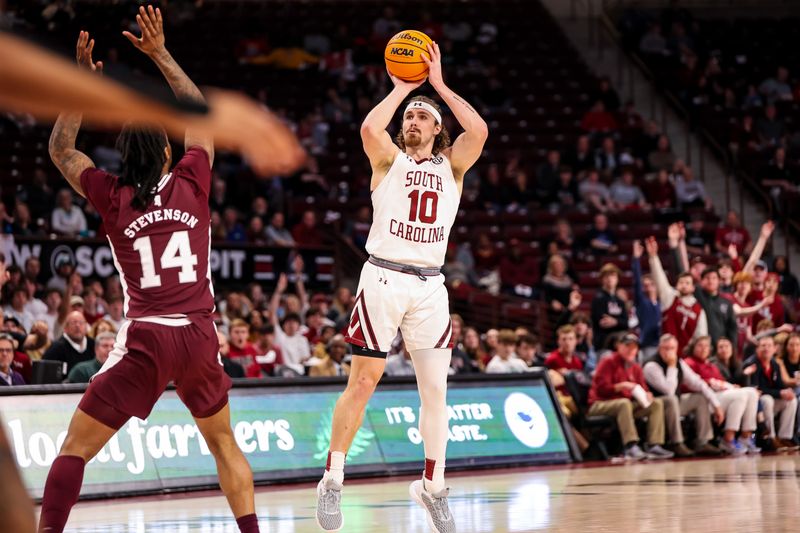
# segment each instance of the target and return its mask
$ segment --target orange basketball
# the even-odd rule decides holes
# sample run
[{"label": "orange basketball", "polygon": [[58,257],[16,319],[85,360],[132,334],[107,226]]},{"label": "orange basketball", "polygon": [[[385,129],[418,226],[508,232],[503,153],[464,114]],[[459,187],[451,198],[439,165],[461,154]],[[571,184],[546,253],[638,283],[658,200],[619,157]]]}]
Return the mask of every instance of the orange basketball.
[{"label": "orange basketball", "polygon": [[387,68],[392,75],[402,80],[412,82],[423,80],[427,76],[428,68],[421,56],[430,58],[427,47],[432,41],[426,34],[415,30],[404,30],[392,37],[386,47],[384,56]]}]

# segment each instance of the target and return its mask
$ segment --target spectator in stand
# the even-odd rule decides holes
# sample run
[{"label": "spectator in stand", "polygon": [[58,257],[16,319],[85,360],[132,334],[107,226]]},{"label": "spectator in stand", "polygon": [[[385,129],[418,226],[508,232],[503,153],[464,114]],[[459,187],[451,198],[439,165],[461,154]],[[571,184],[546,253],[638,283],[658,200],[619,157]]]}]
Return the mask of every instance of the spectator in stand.
[{"label": "spectator in stand", "polygon": [[322,246],[323,240],[317,222],[316,214],[313,210],[308,210],[303,213],[301,222],[294,226],[292,230],[292,236],[295,243],[304,246]]},{"label": "spectator in stand", "polygon": [[[720,425],[724,421],[725,415],[720,402],[711,388],[678,355],[678,340],[672,335],[666,334],[660,338],[657,353],[644,364],[643,371],[647,384],[654,395],[663,398],[668,435],[671,440],[671,450],[679,457],[686,457],[696,455],[720,455],[720,449],[710,444],[714,435],[709,412],[713,410],[715,423]],[[693,412],[697,436],[692,451],[686,446],[680,419]]]},{"label": "spectator in stand", "polygon": [[228,338],[221,331],[217,331],[217,335],[219,346],[219,352],[224,370],[227,375],[232,378],[244,378],[245,374],[244,369],[239,365],[235,363],[228,358],[229,348]]},{"label": "spectator in stand", "polygon": [[239,365],[244,369],[246,377],[255,378],[260,377],[261,371],[255,359],[259,352],[254,345],[248,341],[250,334],[250,325],[242,319],[237,318],[230,323],[228,336],[229,345],[228,358]]},{"label": "spectator in stand", "polygon": [[613,183],[610,189],[610,195],[612,202],[617,205],[618,209],[627,210],[635,209],[648,210],[650,208],[641,189],[634,182],[634,175],[632,170],[627,168],[622,171],[621,178]]},{"label": "spectator in stand", "polygon": [[[591,305],[592,329],[594,333],[594,349],[599,350],[604,349],[607,337],[613,333],[627,330],[627,320],[625,302],[620,299],[617,293],[621,271],[616,265],[609,263],[604,265],[600,270],[601,289],[596,293]],[[636,343],[638,348],[639,343],[637,338]]]},{"label": "spectator in stand", "polygon": [[691,221],[689,226],[685,232],[685,240],[688,253],[694,255],[711,255],[711,245],[706,233],[704,231],[704,217],[702,213],[694,213],[691,217]]},{"label": "spectator in stand", "polygon": [[687,166],[682,167],[682,173],[675,178],[676,199],[679,206],[683,209],[690,207],[699,207],[708,210],[712,209],[712,203],[706,192],[704,185],[700,182],[695,180],[693,170]]},{"label": "spectator in stand", "polygon": [[663,312],[662,333],[673,335],[678,341],[678,352],[683,355],[685,347],[694,339],[708,334],[708,328],[706,314],[695,295],[694,281],[690,273],[684,272],[678,276],[676,287],[671,287],[658,255],[658,245],[654,236],[646,240],[646,248],[649,258],[650,270],[658,290],[659,299]]},{"label": "spectator in stand", "polygon": [[36,225],[32,219],[28,205],[18,200],[14,208],[12,233],[16,235],[28,237],[35,236],[44,236],[44,231]]},{"label": "spectator in stand", "polygon": [[[625,450],[625,457],[632,460],[673,458],[674,454],[663,448],[665,442],[664,413],[663,401],[659,398],[655,398],[648,389],[642,369],[636,362],[639,349],[638,338],[632,334],[625,334],[615,352],[599,362],[589,394],[589,416],[608,416],[615,417]],[[634,420],[647,417],[647,453],[639,445],[640,438]]]},{"label": "spectator in stand", "polygon": [[746,228],[742,227],[739,215],[736,211],[730,210],[726,216],[725,224],[717,228],[715,238],[715,247],[717,251],[722,254],[727,253],[729,245],[734,245],[739,255],[750,254],[753,249],[753,247],[750,235]]},{"label": "spectator in stand", "polygon": [[53,288],[45,290],[44,301],[47,307],[46,311],[35,318],[47,323],[49,340],[53,340],[54,331],[57,325],[61,321],[59,316],[62,302],[62,294],[60,290]]},{"label": "spectator in stand", "polygon": [[50,332],[46,323],[40,320],[35,322],[24,342],[23,348],[25,353],[31,361],[41,360],[45,352],[48,350],[52,343],[50,339]]},{"label": "spectator in stand", "polygon": [[309,372],[309,377],[320,377],[349,376],[350,370],[350,364],[344,361],[347,354],[348,347],[342,335],[335,335],[328,343],[326,349],[327,356],[316,364],[310,367]]},{"label": "spectator in stand", "polygon": [[729,339],[722,337],[716,342],[715,356],[711,358],[711,362],[716,366],[725,381],[734,385],[741,386],[747,386],[749,380],[749,376],[756,370],[752,364],[748,370],[744,369],[741,363],[741,360],[736,354],[733,343]]},{"label": "spectator in stand", "polygon": [[507,197],[505,189],[503,185],[499,167],[496,163],[492,163],[487,167],[486,176],[480,183],[479,194],[479,199],[482,205],[489,211],[500,211],[507,202]]},{"label": "spectator in stand", "polygon": [[550,310],[559,315],[569,306],[571,293],[577,288],[575,282],[569,274],[567,262],[565,258],[558,254],[553,254],[548,261],[546,273],[542,280],[542,284],[544,299]]},{"label": "spectator in stand", "polygon": [[303,333],[306,337],[312,346],[316,345],[320,340],[323,328],[328,325],[330,325],[319,307],[313,306],[308,309],[305,314],[305,323],[302,329]]},{"label": "spectator in stand", "polygon": [[536,192],[530,182],[527,172],[521,169],[515,173],[514,184],[509,188],[508,198],[509,202],[508,211],[526,210],[529,204],[536,199]]},{"label": "spectator in stand", "polygon": [[780,101],[789,101],[793,100],[792,88],[789,84],[789,70],[783,65],[777,67],[775,76],[767,78],[759,85],[758,90],[767,100],[771,104]]},{"label": "spectator in stand", "polygon": [[465,327],[464,322],[460,315],[456,314],[451,314],[451,340],[453,347],[450,366],[452,374],[460,374],[475,373],[480,371],[477,361],[470,357],[466,350],[464,339]]},{"label": "spectator in stand", "polygon": [[600,181],[600,175],[598,170],[592,169],[588,171],[587,177],[578,185],[580,197],[584,203],[595,210],[604,213],[609,211],[613,211],[615,207],[611,199],[610,192],[607,186]]},{"label": "spectator in stand", "polygon": [[225,229],[225,240],[229,242],[246,242],[247,238],[245,229],[239,220],[239,213],[234,207],[226,207],[223,212],[223,225]]},{"label": "spectator in stand", "polygon": [[98,319],[90,328],[88,335],[95,340],[100,334],[105,332],[112,333],[116,335],[117,331],[111,323],[106,321],[102,319]]},{"label": "spectator in stand", "polygon": [[265,226],[260,217],[254,216],[250,220],[247,226],[246,233],[246,239],[248,243],[259,245],[266,245],[267,241],[265,230]]},{"label": "spectator in stand", "polygon": [[535,295],[533,287],[538,276],[538,266],[535,260],[531,255],[527,255],[523,253],[522,244],[518,239],[511,239],[505,256],[501,259],[499,267],[500,278],[504,292],[510,294],[526,298],[531,298]]},{"label": "spectator in stand", "polygon": [[676,158],[672,150],[669,139],[666,135],[660,135],[657,142],[657,146],[656,150],[652,151],[648,154],[647,161],[650,169],[672,168],[675,162]]},{"label": "spectator in stand", "polygon": [[595,157],[595,167],[608,179],[615,175],[617,170],[622,164],[620,155],[618,153],[614,139],[610,136],[603,138],[601,146],[596,152]]},{"label": "spectator in stand", "polygon": [[752,274],[746,271],[736,273],[733,279],[734,293],[728,297],[732,304],[736,320],[738,333],[736,337],[738,354],[742,354],[747,343],[752,340],[753,319],[755,314],[759,308],[770,303],[766,297],[753,307],[748,304],[748,297],[751,290],[753,278]]},{"label": "spectator in stand", "polygon": [[608,217],[604,213],[599,213],[594,216],[594,221],[593,225],[587,233],[586,238],[588,252],[592,255],[603,257],[608,254],[615,254],[618,250],[618,242],[615,234],[609,227]]},{"label": "spectator in stand", "polygon": [[281,324],[278,313],[279,304],[282,296],[288,286],[288,279],[285,273],[281,273],[276,288],[271,300],[270,307],[276,338],[276,344],[280,349],[284,359],[285,365],[302,375],[304,371],[303,363],[311,356],[311,347],[307,338],[300,332],[301,322],[300,315],[295,312],[290,312],[285,315]]},{"label": "spectator in stand", "polygon": [[592,107],[583,117],[581,121],[581,127],[583,130],[593,134],[614,132],[618,129],[618,125],[614,116],[611,112],[607,111],[606,107],[602,100],[596,100]]},{"label": "spectator in stand", "polygon": [[777,116],[777,110],[774,104],[768,104],[764,110],[764,116],[760,117],[756,122],[756,131],[759,137],[759,144],[763,147],[772,146],[776,146],[781,143],[786,131],[785,125],[783,120]]},{"label": "spectator in stand", "polygon": [[68,374],[78,363],[89,360],[94,356],[94,340],[87,336],[88,325],[82,312],[78,311],[72,311],[66,317],[63,336],[54,342],[50,348],[44,355],[43,359],[60,361],[66,363]]},{"label": "spectator in stand", "polygon": [[792,300],[797,300],[800,296],[800,285],[796,277],[789,269],[787,256],[779,255],[774,258],[773,265],[773,270],[780,278],[779,293]]},{"label": "spectator in stand", "polygon": [[73,195],[71,189],[61,189],[57,196],[57,207],[52,211],[51,222],[51,230],[66,237],[75,237],[84,234],[87,230],[87,222],[83,212],[78,206],[74,204]]},{"label": "spectator in stand", "polygon": [[[732,339],[738,338],[735,312],[729,298],[720,292],[720,276],[716,269],[703,266],[699,276],[700,286],[695,288],[695,296],[703,307],[708,323],[708,332],[715,343],[721,336]],[[678,264],[686,267],[688,260],[688,254],[685,241],[685,231],[681,224],[672,224],[668,229],[669,247],[674,250],[679,250],[678,258]],[[772,225],[768,223],[763,226],[757,245],[757,249],[748,261],[745,270],[750,270],[759,257],[772,231]],[[691,273],[695,276],[695,266],[691,266]],[[736,249],[731,245],[731,249]]]},{"label": "spectator in stand", "polygon": [[499,265],[500,259],[496,246],[487,233],[479,233],[473,255],[475,262],[475,270],[479,285],[495,293],[499,292],[500,279],[497,270]]},{"label": "spectator in stand", "polygon": [[518,338],[515,332],[509,329],[504,329],[498,332],[498,346],[495,354],[486,366],[486,373],[504,374],[513,373],[522,373],[530,370],[526,363],[517,357],[515,350]]},{"label": "spectator in stand", "polygon": [[[570,325],[561,326],[557,331],[557,349],[550,353],[546,358],[544,363],[545,367],[562,375],[566,375],[570,372],[583,372],[584,367],[581,355],[576,352],[577,342],[577,337],[574,326]],[[565,384],[561,384],[557,389],[558,399],[567,412],[569,417],[578,413],[578,409],[573,400]]]},{"label": "spectator in stand", "polygon": [[783,354],[781,358],[776,360],[782,367],[782,376],[786,385],[793,387],[796,396],[800,396],[800,333],[794,332],[788,335],[784,343]]},{"label": "spectator in stand", "polygon": [[783,195],[792,193],[797,191],[800,184],[800,178],[798,178],[798,168],[792,168],[788,165],[786,151],[785,147],[779,146],[775,150],[773,158],[768,165],[763,171],[761,178],[761,183],[764,187],[768,188],[776,206],[782,214],[786,214],[787,208]]},{"label": "spectator in stand", "polygon": [[580,197],[577,183],[574,178],[572,170],[567,166],[562,166],[559,173],[559,181],[555,193],[555,204],[550,207],[554,208],[558,208],[562,210],[571,210],[575,208],[580,201]]},{"label": "spectator in stand", "polygon": [[546,206],[555,201],[555,194],[559,184],[559,176],[561,168],[561,156],[558,150],[549,150],[547,156],[547,161],[540,165],[537,171],[537,178],[535,186],[535,196],[541,205]]},{"label": "spectator in stand", "polygon": [[[756,447],[753,433],[756,428],[756,418],[758,407],[758,394],[753,388],[742,388],[727,381],[715,363],[709,359],[711,352],[711,339],[705,336],[697,338],[689,347],[685,363],[714,390],[722,408],[725,413],[725,426],[723,436],[720,442],[720,449],[727,453],[735,456],[747,453],[759,453],[760,449]],[[740,432],[740,438],[735,440],[736,432]]]},{"label": "spectator in stand", "polygon": [[268,213],[268,203],[266,199],[262,196],[258,196],[253,199],[251,206],[251,210],[248,216],[249,218],[258,217],[262,222],[265,227],[269,223]]},{"label": "spectator in stand", "polygon": [[660,24],[654,23],[649,28],[647,32],[642,37],[639,43],[639,49],[643,54],[661,57],[668,54],[668,52],[666,40],[662,34]]},{"label": "spectator in stand", "polygon": [[24,377],[11,366],[13,362],[17,345],[17,341],[10,335],[6,333],[0,333],[0,386],[9,386],[26,385]]},{"label": "spectator in stand", "polygon": [[718,263],[717,269],[720,277],[720,292],[728,296],[734,292],[733,280],[734,276],[734,272],[733,263],[730,258],[723,258]]},{"label": "spectator in stand", "polygon": [[403,342],[401,342],[397,352],[388,355],[385,368],[385,372],[387,376],[411,376],[415,375],[415,372],[410,352],[406,350]]},{"label": "spectator in stand", "polygon": [[336,290],[327,318],[334,322],[338,328],[340,324],[343,324],[350,319],[350,313],[353,307],[354,299],[352,292],[348,287],[340,287]]},{"label": "spectator in stand", "polygon": [[577,140],[575,150],[571,153],[566,162],[579,177],[583,177],[584,173],[592,168],[594,164],[594,155],[591,146],[590,137],[587,135],[580,135]]},{"label": "spectator in stand", "polygon": [[362,250],[365,248],[367,239],[371,225],[371,209],[367,206],[362,206],[357,210],[355,218],[347,221],[344,232],[345,239],[358,248]]},{"label": "spectator in stand", "polygon": [[524,328],[518,328],[516,332],[517,336],[516,353],[518,358],[524,362],[529,369],[536,367],[541,367],[543,362],[539,355],[541,350],[541,344],[536,336],[531,334]]},{"label": "spectator in stand", "polygon": [[616,91],[612,86],[609,78],[604,76],[600,79],[597,92],[593,95],[593,100],[598,101],[602,101],[606,110],[611,113],[616,113],[620,107],[620,99]]},{"label": "spectator in stand", "polygon": [[[793,441],[798,401],[793,390],[784,383],[781,368],[774,360],[776,349],[775,339],[771,336],[766,336],[759,340],[755,358],[756,370],[752,377],[752,383],[761,393],[760,402],[764,414],[766,427],[773,446],[777,450],[796,447]],[[775,425],[775,415],[780,415],[777,431]]]},{"label": "spectator in stand", "polygon": [[645,250],[641,242],[637,240],[633,245],[632,271],[634,278],[634,302],[639,326],[642,352],[644,361],[656,354],[661,334],[661,325],[662,319],[657,287],[652,275],[642,275],[641,260]]},{"label": "spectator in stand", "polygon": [[[757,308],[753,317],[753,323],[758,324],[761,320],[768,319],[773,323],[773,327],[778,328],[785,324],[787,315],[781,295],[779,293],[779,277],[774,273],[769,273],[765,282],[763,299],[755,304]],[[752,332],[755,333],[755,327]]]},{"label": "spectator in stand", "polygon": [[26,309],[28,302],[28,291],[23,285],[19,285],[13,288],[11,295],[11,303],[5,306],[3,310],[6,316],[12,316],[19,322],[25,331],[29,331],[35,320],[34,316]]},{"label": "spectator in stand", "polygon": [[593,332],[590,318],[586,313],[580,312],[576,312],[572,314],[568,323],[574,327],[577,341],[576,347],[576,351],[586,355],[584,363],[584,370],[588,373],[594,372],[598,361],[597,352],[594,347],[593,342]]},{"label": "spectator in stand", "polygon": [[86,287],[82,292],[83,306],[83,312],[89,325],[93,324],[98,320],[99,320],[105,315],[106,311],[100,302],[96,290],[90,287]]},{"label": "spectator in stand", "polygon": [[285,228],[285,218],[282,212],[277,212],[272,215],[270,223],[266,230],[268,244],[272,246],[291,247],[295,247],[295,242],[289,230]]},{"label": "spectator in stand", "polygon": [[483,347],[481,343],[480,335],[476,329],[471,327],[467,327],[464,332],[464,351],[472,362],[473,365],[477,367],[478,371],[483,371],[489,359],[489,355]]},{"label": "spectator in stand", "polygon": [[669,172],[665,169],[660,169],[657,174],[655,179],[650,182],[646,188],[646,199],[655,209],[671,209],[675,207],[675,190],[674,186],[670,180]]},{"label": "spectator in stand", "polygon": [[69,373],[67,379],[67,383],[89,383],[90,379],[98,372],[105,363],[114,347],[116,336],[113,332],[102,332],[94,338],[95,345],[94,350],[95,357],[91,360],[78,363]]},{"label": "spectator in stand", "polygon": [[275,328],[271,325],[264,325],[259,331],[258,338],[255,343],[258,354],[254,359],[260,368],[262,376],[274,376],[276,367],[284,364],[282,353],[280,349],[275,343]]},{"label": "spectator in stand", "polygon": [[554,235],[548,245],[547,253],[550,255],[559,254],[566,258],[573,257],[576,241],[572,227],[567,219],[559,218],[555,224],[555,228]]}]

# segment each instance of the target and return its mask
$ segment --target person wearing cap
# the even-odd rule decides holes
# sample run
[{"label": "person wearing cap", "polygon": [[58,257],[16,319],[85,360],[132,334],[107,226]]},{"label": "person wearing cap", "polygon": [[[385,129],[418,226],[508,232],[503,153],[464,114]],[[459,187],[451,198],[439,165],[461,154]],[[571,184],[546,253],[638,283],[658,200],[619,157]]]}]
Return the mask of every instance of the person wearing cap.
[{"label": "person wearing cap", "polygon": [[[710,443],[714,435],[709,411],[713,411],[715,422],[720,425],[726,417],[714,392],[685,362],[679,358],[677,337],[667,333],[659,339],[658,352],[643,365],[643,372],[647,383],[654,396],[663,398],[667,431],[671,444],[669,448],[679,457],[689,457],[696,453],[702,455],[718,455],[722,452]],[[696,432],[694,452],[686,446],[680,418],[694,413]]]},{"label": "person wearing cap", "polygon": [[751,252],[753,248],[749,232],[743,227],[738,212],[731,210],[727,213],[725,224],[717,228],[715,236],[715,246],[718,253],[726,254],[730,245],[734,245],[740,255]]},{"label": "person wearing cap", "polygon": [[654,237],[649,237],[646,242],[646,247],[649,258],[650,270],[658,289],[659,299],[663,313],[662,332],[675,336],[679,344],[678,349],[681,354],[692,339],[708,334],[707,323],[705,311],[695,296],[694,280],[688,272],[681,273],[678,277],[676,287],[671,287],[658,255],[658,245]]},{"label": "person wearing cap", "polygon": [[94,356],[94,340],[87,336],[88,325],[84,316],[81,311],[72,311],[67,316],[64,325],[64,333],[59,339],[55,341],[43,356],[43,360],[57,360],[67,364],[67,374],[80,362],[91,360]]},{"label": "person wearing cap", "polygon": [[606,263],[600,270],[601,290],[597,291],[591,305],[591,315],[594,334],[594,348],[601,351],[608,336],[619,331],[625,331],[627,327],[627,315],[625,303],[616,293],[621,272],[617,266],[611,263]]},{"label": "person wearing cap", "polygon": [[102,332],[94,340],[95,345],[94,350],[95,358],[91,360],[78,363],[69,373],[67,379],[67,383],[89,383],[90,379],[98,372],[106,361],[114,346],[116,335],[110,332]]},{"label": "person wearing cap", "polygon": [[[674,454],[663,448],[665,442],[664,409],[663,399],[653,396],[646,383],[642,369],[636,362],[639,349],[639,340],[637,336],[629,333],[623,336],[614,353],[602,359],[596,369],[589,394],[589,416],[609,416],[615,418],[625,449],[625,457],[632,460],[673,458]],[[640,439],[634,420],[647,417],[647,452],[643,451],[639,445]]]},{"label": "person wearing cap", "polygon": [[738,353],[742,353],[747,343],[752,337],[752,325],[755,313],[765,306],[769,306],[772,302],[770,298],[764,298],[754,306],[748,305],[748,297],[752,287],[753,276],[750,272],[742,271],[735,274],[733,281],[735,292],[727,297],[732,302],[734,313],[736,317],[737,329],[738,333],[736,337]]}]

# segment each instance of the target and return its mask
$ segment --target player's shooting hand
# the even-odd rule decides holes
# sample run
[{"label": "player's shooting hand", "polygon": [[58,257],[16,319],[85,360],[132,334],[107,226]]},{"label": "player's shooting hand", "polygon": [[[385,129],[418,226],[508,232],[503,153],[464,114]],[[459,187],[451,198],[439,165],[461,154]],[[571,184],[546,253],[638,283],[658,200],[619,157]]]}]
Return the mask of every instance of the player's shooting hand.
[{"label": "player's shooting hand", "polygon": [[430,57],[430,59],[423,54],[421,57],[428,67],[428,80],[434,88],[438,88],[444,85],[441,60],[441,53],[437,43],[435,42],[427,46]]},{"label": "player's shooting hand", "polygon": [[144,6],[140,6],[136,19],[142,35],[138,38],[126,30],[121,33],[138,49],[147,55],[150,56],[165,49],[165,39],[163,27],[163,21],[160,9],[148,6],[146,10]]},{"label": "player's shooting hand", "polygon": [[93,62],[92,55],[95,42],[94,39],[90,39],[89,33],[85,31],[80,31],[76,47],[76,58],[79,68],[85,69],[94,72],[102,73],[103,67],[102,61]]},{"label": "player's shooting hand", "polygon": [[402,80],[394,76],[386,70],[390,78],[395,87],[405,90],[409,93],[414,90],[418,88],[423,84],[424,84],[427,78],[421,80],[416,82],[410,82]]}]

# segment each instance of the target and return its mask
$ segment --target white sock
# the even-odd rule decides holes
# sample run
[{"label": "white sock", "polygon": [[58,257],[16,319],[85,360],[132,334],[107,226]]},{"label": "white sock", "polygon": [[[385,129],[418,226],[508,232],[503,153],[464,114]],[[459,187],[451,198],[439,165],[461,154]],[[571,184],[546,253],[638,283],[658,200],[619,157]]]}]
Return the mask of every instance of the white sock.
[{"label": "white sock", "polygon": [[326,470],[323,477],[323,480],[333,479],[338,484],[343,484],[344,476],[343,470],[346,456],[344,452],[329,451],[328,462]]}]

